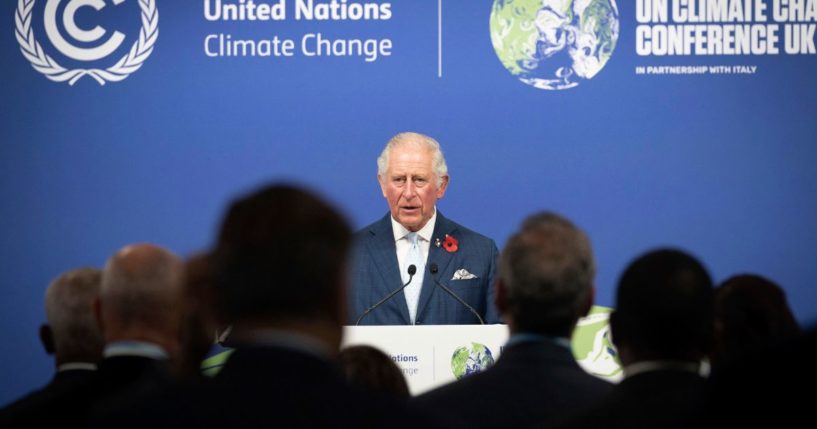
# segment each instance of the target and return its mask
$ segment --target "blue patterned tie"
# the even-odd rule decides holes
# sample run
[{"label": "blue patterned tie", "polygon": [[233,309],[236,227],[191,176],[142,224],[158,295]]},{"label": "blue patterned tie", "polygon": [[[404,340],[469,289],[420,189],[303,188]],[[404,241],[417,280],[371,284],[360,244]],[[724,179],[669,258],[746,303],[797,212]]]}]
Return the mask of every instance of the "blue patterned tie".
[{"label": "blue patterned tie", "polygon": [[[412,264],[416,266],[416,273],[411,282],[404,290],[405,295],[410,317],[411,323],[414,324],[416,320],[416,315],[422,286],[425,263],[422,256],[418,241],[419,237],[416,232],[410,232],[406,237],[410,245],[406,259],[406,270]],[[404,282],[408,280],[408,276],[407,272],[402,272]]]}]

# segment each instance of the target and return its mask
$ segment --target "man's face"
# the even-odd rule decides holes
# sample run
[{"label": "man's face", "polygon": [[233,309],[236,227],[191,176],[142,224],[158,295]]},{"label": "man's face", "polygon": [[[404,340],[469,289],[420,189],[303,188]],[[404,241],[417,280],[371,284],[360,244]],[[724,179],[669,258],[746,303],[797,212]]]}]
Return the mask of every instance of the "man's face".
[{"label": "man's face", "polygon": [[439,187],[432,166],[432,151],[424,146],[410,143],[405,143],[392,148],[386,172],[382,176],[378,176],[383,195],[387,199],[392,217],[410,231],[419,231],[433,215],[436,200],[443,197],[448,183],[448,176],[444,176]]}]

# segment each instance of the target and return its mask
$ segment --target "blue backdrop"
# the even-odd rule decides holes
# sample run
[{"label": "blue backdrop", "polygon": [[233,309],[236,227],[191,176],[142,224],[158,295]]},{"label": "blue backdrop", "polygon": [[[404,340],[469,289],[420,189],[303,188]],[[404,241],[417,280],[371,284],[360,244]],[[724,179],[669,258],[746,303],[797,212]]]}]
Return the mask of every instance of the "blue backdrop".
[{"label": "blue backdrop", "polygon": [[[81,6],[72,17],[82,31],[99,26],[107,31],[97,43],[73,41],[75,48],[93,48],[119,30],[126,38],[114,53],[89,65],[62,52],[45,30],[47,0],[14,0],[0,6],[0,188],[0,280],[4,299],[0,305],[0,405],[47,381],[53,370],[37,339],[37,326],[44,321],[43,294],[49,281],[65,270],[85,265],[100,266],[117,249],[130,242],[156,242],[184,256],[210,245],[224,208],[233,197],[266,182],[285,179],[309,185],[340,206],[358,228],[380,217],[388,210],[376,182],[376,156],[389,137],[406,129],[430,134],[442,143],[452,176],[448,194],[437,206],[449,217],[496,240],[500,248],[525,215],[544,208],[563,213],[589,232],[598,258],[598,304],[611,305],[617,276],[628,261],[649,248],[668,245],[685,248],[702,258],[718,282],[738,272],[758,272],[781,283],[800,322],[816,321],[817,235],[817,120],[817,54],[742,55],[637,55],[635,6],[629,1],[618,3],[619,33],[612,55],[598,74],[567,90],[542,90],[521,82],[502,65],[492,44],[490,18],[494,5],[488,0],[392,0],[382,19],[294,19],[295,1],[286,1],[286,20],[207,20],[203,1],[156,1],[156,16],[149,0],[106,1],[103,9]],[[292,39],[295,46],[292,57],[209,57],[205,51],[206,37],[221,34],[237,39]],[[389,54],[367,62],[364,56],[306,56],[300,49],[302,36],[319,33],[330,39],[391,40]],[[34,41],[65,70],[112,67],[121,58],[142,68],[116,68],[120,82],[84,75],[71,84],[47,79],[43,71],[58,76],[56,65],[37,71],[20,48]],[[753,74],[679,74],[658,66],[712,66],[755,66]],[[69,34],[62,18],[70,1],[57,2],[56,32]],[[158,24],[158,39],[138,40]],[[809,28],[814,19],[794,19]]]}]

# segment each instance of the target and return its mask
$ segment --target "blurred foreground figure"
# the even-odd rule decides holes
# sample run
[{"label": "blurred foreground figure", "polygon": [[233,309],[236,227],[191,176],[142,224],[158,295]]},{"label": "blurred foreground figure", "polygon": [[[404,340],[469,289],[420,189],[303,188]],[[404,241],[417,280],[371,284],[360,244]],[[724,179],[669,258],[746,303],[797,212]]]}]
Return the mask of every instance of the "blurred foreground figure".
[{"label": "blurred foreground figure", "polygon": [[347,385],[335,361],[342,338],[342,324],[346,320],[345,269],[351,233],[346,221],[329,205],[311,194],[292,186],[272,186],[235,201],[228,210],[213,251],[214,286],[218,304],[225,323],[232,325],[230,344],[235,350],[222,369],[213,379],[168,390],[117,415],[109,423],[123,427],[263,427],[285,425],[295,427],[425,427],[434,425],[410,415],[401,401],[369,394]]},{"label": "blurred foreground figure", "polygon": [[499,277],[497,285],[497,306],[511,333],[511,337],[496,364],[486,370],[417,397],[414,401],[417,405],[457,419],[459,426],[473,428],[526,427],[538,422],[549,421],[563,414],[587,405],[599,399],[611,388],[610,384],[586,373],[577,363],[572,353],[570,339],[578,319],[587,314],[593,303],[595,266],[589,238],[566,218],[550,213],[542,213],[526,218],[520,231],[511,237],[501,254]]},{"label": "blurred foreground figure", "polygon": [[617,347],[624,370],[624,378],[602,402],[558,426],[568,428],[688,428],[700,426],[706,390],[706,381],[700,374],[701,363],[709,351],[713,313],[713,286],[709,274],[700,262],[686,252],[670,249],[658,249],[639,257],[628,266],[618,282],[615,311],[609,316],[613,342]]},{"label": "blurred foreground figure", "polygon": [[93,268],[82,268],[64,273],[50,284],[46,292],[45,301],[45,310],[48,323],[40,327],[40,338],[47,353],[53,354],[57,372],[49,384],[0,410],[0,427],[16,427],[37,418],[37,415],[44,412],[43,404],[47,404],[54,397],[59,396],[88,382],[93,374],[101,357],[104,344],[102,334],[94,318],[93,305],[99,296],[101,280],[101,271]]},{"label": "blurred foreground figure", "polygon": [[154,390],[171,383],[171,362],[179,357],[179,334],[182,320],[181,313],[182,291],[184,279],[184,264],[180,258],[166,249],[152,244],[135,244],[124,247],[110,258],[104,269],[101,296],[96,309],[97,317],[104,334],[106,344],[98,375],[88,399],[92,404],[89,413],[126,405],[131,397],[143,390]]},{"label": "blurred foreground figure", "polygon": [[785,293],[779,286],[767,279],[756,275],[738,275],[728,279],[715,290],[715,341],[711,361],[716,370],[721,366],[795,337],[800,333],[800,328],[787,303]]},{"label": "blurred foreground figure", "polygon": [[339,361],[347,380],[352,384],[380,393],[385,393],[404,398],[409,398],[409,391],[405,377],[397,364],[384,352],[374,347],[365,345],[358,345],[345,348],[340,352]]},{"label": "blurred foreground figure", "polygon": [[176,365],[176,369],[179,375],[186,378],[194,378],[202,376],[202,363],[207,354],[217,346],[219,332],[223,331],[225,327],[222,322],[223,316],[218,310],[216,301],[215,280],[212,254],[202,253],[189,258],[185,265],[185,279],[183,291],[183,302],[182,306],[183,318],[180,335],[181,348]]},{"label": "blurred foreground figure", "polygon": [[807,426],[813,417],[814,396],[811,390],[817,383],[817,374],[814,370],[814,358],[817,354],[817,329],[812,327],[803,334],[758,351],[744,355],[725,364],[712,374],[710,381],[711,390],[708,401],[707,424],[713,428],[736,427],[772,427],[791,428]]},{"label": "blurred foreground figure", "polygon": [[180,327],[180,297],[183,269],[182,261],[166,249],[150,244],[137,244],[124,247],[108,260],[102,274],[100,294],[93,307],[97,322],[101,328],[105,343],[103,357],[89,382],[63,391],[52,397],[44,404],[41,412],[24,422],[20,427],[53,427],[57,426],[82,427],[96,414],[107,409],[120,407],[128,403],[131,397],[144,390],[154,390],[170,382],[169,361],[178,351],[178,335]]},{"label": "blurred foreground figure", "polygon": [[716,334],[719,340],[713,358],[714,367],[710,382],[711,390],[708,403],[707,422],[713,427],[800,427],[812,420],[813,394],[809,393],[817,383],[817,374],[814,370],[814,358],[817,354],[817,331],[814,326],[803,335],[787,304],[783,290],[767,279],[753,275],[740,275],[728,279],[716,290]]}]

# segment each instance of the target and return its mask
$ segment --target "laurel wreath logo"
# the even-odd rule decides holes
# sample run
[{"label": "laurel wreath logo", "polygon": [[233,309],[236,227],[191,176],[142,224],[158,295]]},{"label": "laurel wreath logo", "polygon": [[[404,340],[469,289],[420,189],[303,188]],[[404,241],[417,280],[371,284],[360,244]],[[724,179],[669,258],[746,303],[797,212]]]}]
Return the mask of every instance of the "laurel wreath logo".
[{"label": "laurel wreath logo", "polygon": [[66,69],[45,53],[37,40],[31,27],[32,11],[36,0],[19,0],[15,18],[16,37],[22,53],[31,64],[33,68],[55,82],[67,82],[72,86],[82,77],[89,76],[96,80],[101,86],[108,82],[119,82],[138,70],[150,55],[158,37],[158,24],[159,16],[154,0],[139,0],[142,25],[138,40],[134,43],[128,54],[124,56],[115,64],[105,69]]}]

